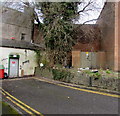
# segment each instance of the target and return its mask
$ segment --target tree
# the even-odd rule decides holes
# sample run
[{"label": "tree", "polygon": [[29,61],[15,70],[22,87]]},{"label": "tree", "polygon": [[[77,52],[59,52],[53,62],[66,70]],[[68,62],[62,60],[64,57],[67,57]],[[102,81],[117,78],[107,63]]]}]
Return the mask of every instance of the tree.
[{"label": "tree", "polygon": [[65,3],[67,2],[55,3],[48,2],[44,3],[39,3],[39,5],[38,5],[41,9],[41,11],[43,15],[43,30],[44,36],[46,47],[50,54],[50,58],[55,61],[53,62],[56,63],[63,63],[69,51],[71,51],[71,49],[74,43],[73,34],[73,21],[71,21],[77,17],[78,16],[74,14],[76,14],[78,9],[78,3],[76,2],[71,2]]}]

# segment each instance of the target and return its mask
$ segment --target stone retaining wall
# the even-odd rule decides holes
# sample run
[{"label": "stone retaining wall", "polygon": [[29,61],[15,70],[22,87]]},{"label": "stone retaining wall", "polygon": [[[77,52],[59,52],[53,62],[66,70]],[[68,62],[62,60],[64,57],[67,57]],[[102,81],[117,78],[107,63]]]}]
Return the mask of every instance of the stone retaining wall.
[{"label": "stone retaining wall", "polygon": [[[120,79],[116,78],[112,78],[108,77],[110,78],[104,77],[102,77],[98,79],[96,78],[92,78],[92,86],[95,87],[103,89],[106,89],[114,91],[120,91]],[[90,86],[90,82],[89,77],[87,74],[75,73],[74,76],[75,77],[71,79],[70,83],[76,84],[79,85]],[[35,74],[36,76],[40,76],[48,78],[52,78],[51,79],[53,78],[52,71],[51,71],[47,69],[43,69],[41,70],[40,68],[36,68]],[[67,80],[65,80],[63,81],[67,82]]]}]

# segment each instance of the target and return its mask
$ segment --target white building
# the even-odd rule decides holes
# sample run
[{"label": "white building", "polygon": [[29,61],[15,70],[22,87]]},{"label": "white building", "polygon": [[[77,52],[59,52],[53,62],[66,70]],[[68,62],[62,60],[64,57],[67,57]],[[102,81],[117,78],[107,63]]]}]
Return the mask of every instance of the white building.
[{"label": "white building", "polygon": [[[20,77],[25,76],[34,75],[35,67],[37,67],[36,58],[36,54],[34,51],[34,50],[39,49],[41,49],[35,46],[31,43],[33,34],[33,23],[31,15],[27,12],[21,12],[10,8],[2,7],[2,11],[0,15],[1,17],[2,15],[2,20],[0,25],[2,30],[2,34],[0,34],[0,43],[3,43],[1,44],[0,45],[0,65],[4,65],[5,69],[5,71],[8,75],[10,77]],[[30,10],[25,10],[28,11]]]}]

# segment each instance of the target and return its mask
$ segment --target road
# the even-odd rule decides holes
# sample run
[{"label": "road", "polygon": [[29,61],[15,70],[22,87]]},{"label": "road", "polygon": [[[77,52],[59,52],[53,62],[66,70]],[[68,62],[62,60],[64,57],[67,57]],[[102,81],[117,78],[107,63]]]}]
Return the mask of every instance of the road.
[{"label": "road", "polygon": [[[119,104],[118,103],[119,99],[111,96],[102,95],[78,90],[76,90],[62,86],[57,85],[31,78],[32,79],[23,79],[17,80],[14,79],[2,81],[2,88],[11,95],[29,106],[39,112],[46,116],[46,114],[118,114]],[[3,95],[3,99],[5,98]],[[16,107],[17,109],[17,106],[13,106]]]}]

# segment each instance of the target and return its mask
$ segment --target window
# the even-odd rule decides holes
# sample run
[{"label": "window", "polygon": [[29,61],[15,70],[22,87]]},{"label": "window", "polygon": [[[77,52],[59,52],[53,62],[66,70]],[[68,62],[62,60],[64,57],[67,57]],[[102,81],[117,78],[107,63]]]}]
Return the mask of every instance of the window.
[{"label": "window", "polygon": [[25,40],[25,35],[27,34],[23,33],[21,35],[21,40]]}]

